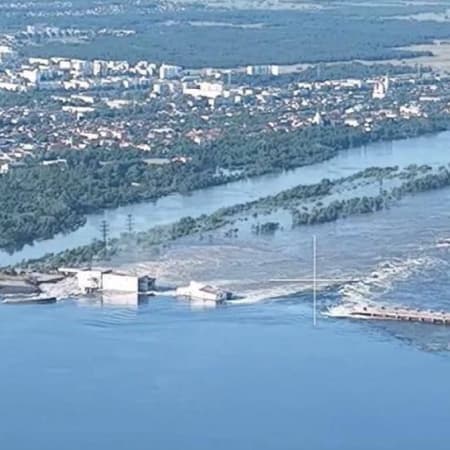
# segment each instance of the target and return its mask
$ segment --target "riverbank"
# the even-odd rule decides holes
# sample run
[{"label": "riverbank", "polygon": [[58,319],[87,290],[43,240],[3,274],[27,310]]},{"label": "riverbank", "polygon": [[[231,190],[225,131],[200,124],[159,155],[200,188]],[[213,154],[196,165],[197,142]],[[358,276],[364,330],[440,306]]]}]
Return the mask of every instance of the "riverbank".
[{"label": "riverbank", "polygon": [[[448,289],[449,250],[439,243],[448,241],[448,204],[450,197],[450,188],[444,188],[404,197],[392,207],[373,214],[358,214],[336,222],[290,228],[282,227],[272,234],[253,234],[250,222],[272,220],[273,213],[238,223],[239,234],[229,237],[224,236],[228,226],[207,234],[203,240],[193,234],[152,248],[131,248],[117,255],[104,265],[120,271],[136,274],[150,274],[163,283],[174,286],[183,285],[191,280],[199,280],[237,292],[244,298],[233,302],[220,314],[227,314],[226,310],[262,302],[254,311],[259,313],[267,302],[274,308],[280,297],[291,296],[283,302],[283,309],[302,307],[309,312],[311,296],[309,283],[294,282],[299,279],[311,279],[312,260],[311,235],[317,235],[318,251],[317,267],[319,278],[344,280],[339,284],[318,292],[318,313],[339,304],[362,304],[371,303],[417,309],[448,310],[448,302],[444,294]],[[406,323],[375,323],[369,327],[386,329],[400,338],[417,341],[425,347],[447,347],[448,335],[443,329],[431,329],[425,325],[418,328]],[[44,294],[68,299],[68,305],[95,305],[95,314],[105,314],[98,309],[102,302],[77,296],[72,297],[74,287],[57,284]],[[174,293],[167,292],[162,303],[155,299],[148,306],[149,310],[167,308]],[[376,183],[361,184],[361,188],[377,189]],[[413,289],[418,278],[423,287],[420,291]],[[386,188],[395,181],[385,177]],[[129,314],[121,307],[117,314]],[[353,195],[351,190],[345,190],[344,194]],[[328,323],[331,319],[322,319],[318,319]],[[196,316],[188,315],[190,321]],[[144,314],[147,307],[140,309]]]},{"label": "riverbank", "polygon": [[[175,243],[185,238],[195,236],[198,241],[207,244],[213,234],[220,233],[231,239],[240,233],[250,232],[257,235],[272,234],[279,229],[330,222],[356,215],[375,213],[384,209],[395,207],[402,198],[422,192],[450,187],[450,173],[447,167],[434,168],[427,165],[420,166],[412,165],[402,171],[397,167],[373,167],[349,176],[332,181],[325,179],[318,183],[310,185],[300,185],[272,196],[220,209],[211,214],[194,217],[185,217],[171,224],[155,227],[143,232],[123,234],[120,238],[111,239],[107,243],[100,241],[33,260],[25,261],[9,269],[21,271],[54,271],[63,266],[83,266],[120,260],[131,255],[137,260],[141,257],[144,261],[151,255],[157,255],[162,247]],[[285,216],[284,221],[276,221],[281,216]]]},{"label": "riverbank", "polygon": [[85,225],[77,230],[66,234],[59,234],[50,240],[36,242],[31,246],[26,246],[22,251],[11,254],[0,251],[0,261],[2,266],[17,264],[24,260],[37,259],[49,253],[57,254],[69,249],[86,246],[101,237],[100,229],[104,220],[109,226],[109,237],[113,239],[121,236],[126,229],[129,215],[133,220],[133,231],[137,233],[153,227],[168,225],[188,216],[195,217],[212,214],[219,209],[253,201],[263,197],[268,197],[302,184],[317,184],[324,178],[332,180],[353,175],[370,167],[389,167],[398,166],[401,170],[411,164],[439,167],[448,163],[448,141],[450,133],[445,132],[434,135],[429,135],[418,138],[381,143],[340,151],[336,156],[329,160],[276,174],[262,176],[195,191],[189,195],[175,194],[163,197],[155,202],[144,202],[103,212],[89,215]]},{"label": "riverbank", "polygon": [[[85,154],[66,152],[56,155],[67,160],[67,165],[62,169],[31,165],[13,171],[0,179],[0,195],[3,201],[3,209],[0,215],[0,247],[10,252],[40,239],[47,239],[61,232],[74,231],[86,222],[86,215],[98,212],[106,208],[112,208],[148,200],[154,201],[162,196],[175,192],[186,192],[254,177],[314,164],[333,158],[341,151],[354,147],[382,141],[408,138],[445,130],[450,127],[450,121],[446,116],[426,119],[418,119],[381,122],[369,132],[349,127],[322,126],[302,129],[288,133],[280,132],[268,133],[261,142],[250,136],[228,136],[221,141],[206,145],[192,153],[190,163],[151,168],[141,159],[123,152],[108,154],[108,164],[104,165],[105,154],[93,151]],[[228,170],[231,174],[217,174],[218,168]],[[35,200],[34,192],[40,192],[39,202]],[[58,195],[55,201],[55,191]]]}]

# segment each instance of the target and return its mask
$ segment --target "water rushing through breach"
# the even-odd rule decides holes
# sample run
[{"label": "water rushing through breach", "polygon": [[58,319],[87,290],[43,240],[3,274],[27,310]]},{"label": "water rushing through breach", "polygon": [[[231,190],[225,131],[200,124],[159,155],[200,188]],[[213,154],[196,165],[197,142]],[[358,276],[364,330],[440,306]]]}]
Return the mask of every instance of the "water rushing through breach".
[{"label": "water rushing through breach", "polygon": [[[95,301],[67,300],[56,305],[0,308],[0,449],[17,450],[32,448],[51,450],[106,449],[231,449],[391,450],[448,449],[449,432],[450,329],[423,324],[354,322],[323,317],[319,312],[347,303],[366,301],[450,311],[450,248],[436,246],[437,240],[450,237],[450,189],[405,198],[394,208],[372,215],[359,216],[324,225],[282,230],[269,237],[252,238],[244,234],[228,244],[212,247],[206,264],[201,264],[206,245],[188,241],[168,250],[164,260],[167,273],[182,277],[186,270],[197,270],[247,293],[247,298],[213,309],[178,301],[168,293],[139,307],[106,307]],[[188,197],[172,197],[142,211],[140,218],[153,217],[156,222],[186,215],[202,195],[204,209],[275,192],[292,184],[314,181],[325,176],[341,176],[371,165],[422,163],[442,164],[450,162],[447,146],[449,133],[436,136],[351,151],[327,163],[283,175],[205,191]],[[318,298],[318,327],[312,327],[312,296],[306,286],[294,283],[272,284],[269,278],[311,275],[311,234],[318,235],[318,276],[352,279],[320,290]],[[79,233],[51,241],[55,248],[77,241]],[[117,225],[130,208],[110,213]],[[32,250],[41,251],[48,243],[40,243]]]}]

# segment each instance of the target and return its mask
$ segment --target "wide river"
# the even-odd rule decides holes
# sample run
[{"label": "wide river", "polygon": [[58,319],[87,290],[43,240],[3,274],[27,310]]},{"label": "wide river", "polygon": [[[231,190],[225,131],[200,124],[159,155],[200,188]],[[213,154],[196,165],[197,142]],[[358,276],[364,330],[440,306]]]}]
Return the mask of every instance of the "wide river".
[{"label": "wide river", "polygon": [[[43,449],[48,450],[109,449],[282,450],[397,450],[448,449],[450,438],[450,351],[450,331],[443,327],[419,324],[372,323],[330,319],[319,314],[317,327],[312,326],[311,294],[307,292],[278,298],[273,295],[250,302],[238,302],[213,309],[199,309],[167,297],[157,297],[137,308],[111,307],[71,300],[48,306],[0,307],[0,448],[7,450]],[[357,275],[359,281],[340,285],[319,294],[319,310],[340,301],[357,301],[361,298],[450,311],[450,250],[436,247],[436,239],[450,236],[450,189],[409,197],[390,210],[313,227],[282,231],[273,238],[262,240],[255,248],[268,258],[247,262],[252,278],[267,265],[280,277],[295,258],[310,262],[301,251],[315,232],[319,241],[318,271]],[[283,174],[205,190],[187,197],[171,196],[154,204],[138,205],[105,213],[117,234],[131,211],[139,228],[209,211],[223,206],[277,192],[295,184],[313,182],[325,177],[339,177],[372,165],[445,164],[450,163],[450,133],[351,150],[330,161]],[[99,217],[90,217],[83,230],[26,248],[12,258],[2,254],[2,263],[90,241],[96,234]],[[245,264],[235,263],[227,277],[248,276]],[[247,256],[255,242],[245,242],[245,235],[234,244]],[[273,264],[273,253],[278,254],[278,265]]]},{"label": "wide river", "polygon": [[90,215],[85,225],[74,232],[66,234],[61,234],[50,240],[38,242],[11,255],[0,251],[0,265],[17,263],[24,259],[37,258],[51,252],[56,252],[90,243],[95,238],[101,238],[101,223],[104,219],[108,221],[111,238],[127,230],[127,215],[132,214],[135,231],[145,230],[155,225],[167,224],[186,216],[197,216],[211,213],[220,208],[274,194],[297,185],[317,182],[325,178],[334,179],[349,175],[372,166],[406,166],[410,164],[418,164],[441,165],[450,161],[450,150],[449,146],[450,132],[437,135],[386,143],[373,144],[366,147],[352,149],[341,153],[334,158],[319,164],[303,167],[281,174],[264,176],[197,191],[189,195],[171,195],[154,202],[147,202],[105,211],[103,214]]}]

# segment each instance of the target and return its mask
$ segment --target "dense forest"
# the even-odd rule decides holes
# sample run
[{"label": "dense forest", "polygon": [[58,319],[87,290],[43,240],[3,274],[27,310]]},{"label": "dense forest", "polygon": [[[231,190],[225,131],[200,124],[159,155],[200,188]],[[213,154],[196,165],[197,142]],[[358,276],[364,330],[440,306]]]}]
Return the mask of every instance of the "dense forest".
[{"label": "dense forest", "polygon": [[[123,3],[123,11],[119,14],[88,16],[81,15],[82,7],[73,2],[78,15],[50,15],[52,25],[63,27],[77,27],[83,29],[120,28],[133,30],[137,34],[127,37],[99,36],[87,44],[48,42],[43,45],[31,45],[23,48],[23,53],[28,56],[61,56],[88,59],[126,59],[132,62],[143,60],[172,63],[191,68],[206,67],[235,67],[250,64],[290,64],[304,62],[346,61],[356,59],[402,59],[425,53],[399,48],[418,43],[430,43],[434,39],[444,39],[450,37],[448,23],[435,21],[418,21],[395,18],[394,10],[400,15],[433,10],[440,12],[445,11],[445,6],[438,5],[393,7],[384,8],[378,5],[367,7],[362,1],[359,7],[356,2],[350,6],[336,4],[315,10],[228,10],[215,8],[187,7],[182,10],[162,11],[144,2]],[[22,14],[14,18],[15,27],[19,28],[34,22]]]},{"label": "dense forest", "polygon": [[198,167],[194,165],[183,165],[149,166],[142,160],[121,158],[106,165],[94,151],[88,151],[80,155],[72,154],[64,168],[35,165],[17,169],[0,178],[0,198],[2,202],[2,208],[0,212],[0,246],[10,251],[36,239],[51,238],[55,233],[73,230],[84,223],[86,214],[107,208],[145,200],[155,199],[166,194],[196,189],[227,181],[227,177],[215,177],[213,171],[206,168],[197,174]]},{"label": "dense forest", "polygon": [[[67,164],[60,166],[44,166],[33,159],[26,167],[14,169],[0,178],[0,197],[2,204],[0,215],[0,247],[11,251],[37,239],[49,238],[57,233],[70,231],[84,223],[86,215],[107,208],[154,199],[173,192],[186,192],[247,177],[285,170],[331,158],[341,150],[378,141],[404,138],[448,129],[448,119],[436,118],[382,123],[370,133],[342,126],[309,127],[289,133],[275,132],[256,137],[237,133],[199,147],[174,148],[173,152],[178,155],[181,150],[193,158],[189,164],[174,163],[158,166],[147,164],[139,152],[119,150],[113,151],[94,150],[57,152],[46,157],[66,159]],[[233,172],[218,171],[219,167]]]}]

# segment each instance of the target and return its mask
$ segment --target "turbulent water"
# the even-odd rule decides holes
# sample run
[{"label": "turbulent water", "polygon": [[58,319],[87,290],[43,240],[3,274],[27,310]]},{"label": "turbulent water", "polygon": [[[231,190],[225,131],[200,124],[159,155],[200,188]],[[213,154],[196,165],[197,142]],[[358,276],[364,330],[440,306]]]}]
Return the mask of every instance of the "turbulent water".
[{"label": "turbulent water", "polygon": [[[151,271],[169,285],[199,277],[231,288],[245,297],[216,308],[174,300],[170,291],[138,307],[106,305],[94,300],[69,299],[56,305],[0,308],[0,396],[1,400],[0,447],[10,450],[33,448],[58,449],[172,449],[176,448],[215,449],[296,449],[327,450],[448,449],[449,422],[450,328],[423,324],[340,320],[323,316],[323,312],[346,304],[371,303],[450,311],[450,247],[437,245],[440,239],[450,238],[449,188],[403,199],[396,207],[371,215],[356,216],[333,223],[293,229],[286,226],[271,236],[255,236],[245,231],[230,239],[218,234],[206,242],[190,238],[166,248],[156,260],[126,262],[137,270]],[[359,170],[362,165],[425,163],[438,165],[450,162],[447,146],[449,134],[378,146],[352,153],[356,160],[341,158],[295,173],[296,183]],[[317,326],[313,326],[312,296],[309,283],[273,281],[284,278],[310,278],[312,274],[312,234],[318,236],[317,276],[338,281],[319,286]],[[235,200],[257,195],[258,189],[285,189],[294,179],[290,174],[252,186]],[[170,218],[188,211],[175,208]]]}]

